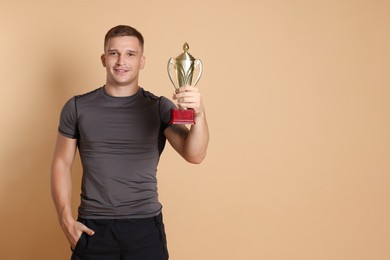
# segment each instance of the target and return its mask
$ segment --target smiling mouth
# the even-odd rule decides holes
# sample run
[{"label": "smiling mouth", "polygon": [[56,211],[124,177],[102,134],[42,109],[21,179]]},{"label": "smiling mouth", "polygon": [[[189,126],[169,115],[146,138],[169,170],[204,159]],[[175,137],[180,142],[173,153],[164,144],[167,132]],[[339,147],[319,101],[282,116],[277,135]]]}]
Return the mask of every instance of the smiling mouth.
[{"label": "smiling mouth", "polygon": [[126,73],[130,70],[127,69],[117,68],[114,68],[114,71],[121,74]]}]

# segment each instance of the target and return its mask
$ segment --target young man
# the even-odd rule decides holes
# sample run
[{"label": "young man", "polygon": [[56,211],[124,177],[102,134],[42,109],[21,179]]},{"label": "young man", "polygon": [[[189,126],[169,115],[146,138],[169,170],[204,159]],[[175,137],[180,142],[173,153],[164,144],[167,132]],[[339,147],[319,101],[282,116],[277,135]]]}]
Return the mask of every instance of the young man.
[{"label": "young man", "polygon": [[[176,151],[186,160],[191,163],[201,163],[205,156],[208,144],[208,128],[199,88],[188,86],[181,87],[173,97],[179,107],[194,109],[196,124],[187,129],[184,125],[169,125],[170,110],[175,107],[174,103],[165,97],[158,97],[138,86],[139,72],[145,65],[145,58],[143,52],[144,39],[136,29],[128,26],[116,26],[106,33],[104,45],[104,53],[101,57],[102,64],[106,69],[106,85],[88,93],[71,98],[64,106],[60,117],[59,130],[52,164],[51,179],[52,196],[55,204],[60,224],[71,246],[73,260],[91,260],[95,259],[120,260],[158,260],[168,259],[164,227],[161,212],[162,207],[158,200],[156,170],[166,139]],[[71,169],[77,148],[79,149],[83,170],[81,197],[77,221],[72,217],[71,202]]]}]

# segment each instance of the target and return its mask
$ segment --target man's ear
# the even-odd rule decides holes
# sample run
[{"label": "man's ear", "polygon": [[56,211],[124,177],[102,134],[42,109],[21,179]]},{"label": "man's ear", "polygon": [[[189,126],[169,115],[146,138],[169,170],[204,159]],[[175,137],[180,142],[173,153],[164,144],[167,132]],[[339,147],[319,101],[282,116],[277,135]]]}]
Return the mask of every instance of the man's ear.
[{"label": "man's ear", "polygon": [[140,69],[143,69],[145,65],[145,63],[146,57],[144,56],[142,56],[141,59]]},{"label": "man's ear", "polygon": [[105,54],[102,54],[101,56],[101,60],[103,67],[106,67]]}]

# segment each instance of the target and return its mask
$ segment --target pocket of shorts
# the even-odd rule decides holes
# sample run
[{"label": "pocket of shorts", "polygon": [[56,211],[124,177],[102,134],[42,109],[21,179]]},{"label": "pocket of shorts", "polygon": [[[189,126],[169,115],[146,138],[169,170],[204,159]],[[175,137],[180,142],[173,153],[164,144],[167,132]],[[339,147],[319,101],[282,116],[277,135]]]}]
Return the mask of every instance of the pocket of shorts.
[{"label": "pocket of shorts", "polygon": [[83,232],[80,237],[76,244],[74,249],[71,250],[74,252],[75,252],[85,249],[87,246],[88,240],[87,242],[88,238],[87,234]]},{"label": "pocket of shorts", "polygon": [[165,228],[163,221],[162,214],[159,215],[155,217],[155,222],[160,234],[160,240],[163,246],[164,252],[166,259],[170,258],[169,257],[169,254],[167,245],[167,241],[166,237]]}]

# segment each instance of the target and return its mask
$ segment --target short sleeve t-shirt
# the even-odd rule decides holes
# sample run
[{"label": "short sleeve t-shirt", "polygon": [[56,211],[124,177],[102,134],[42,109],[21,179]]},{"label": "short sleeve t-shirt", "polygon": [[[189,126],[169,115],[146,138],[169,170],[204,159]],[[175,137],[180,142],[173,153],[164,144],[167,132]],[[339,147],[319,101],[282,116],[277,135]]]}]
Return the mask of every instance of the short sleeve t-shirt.
[{"label": "short sleeve t-shirt", "polygon": [[83,171],[79,217],[84,218],[116,218],[114,219],[151,217],[160,213],[162,207],[158,199],[156,174],[158,162],[166,141],[163,131],[169,126],[170,110],[175,107],[174,103],[165,97],[158,97],[141,88],[133,96],[125,97],[113,97],[106,94],[103,86],[91,92],[71,98],[64,106],[61,113],[59,127],[59,132],[69,138],[77,139]]}]

